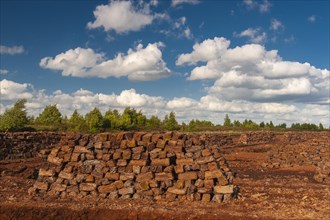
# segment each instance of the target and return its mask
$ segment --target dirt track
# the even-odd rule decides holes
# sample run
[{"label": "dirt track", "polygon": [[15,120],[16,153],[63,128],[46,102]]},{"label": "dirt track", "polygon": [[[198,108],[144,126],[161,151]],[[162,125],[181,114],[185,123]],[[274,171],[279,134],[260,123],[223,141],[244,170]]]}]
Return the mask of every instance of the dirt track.
[{"label": "dirt track", "polygon": [[222,204],[195,202],[182,202],[178,201],[169,203],[118,199],[117,201],[93,197],[80,199],[66,199],[38,196],[29,196],[27,192],[32,185],[40,167],[46,167],[47,163],[38,158],[19,160],[6,160],[0,161],[0,198],[1,202],[0,209],[0,219],[330,219],[330,186],[316,182],[313,178],[315,171],[315,166],[293,166],[288,168],[276,169],[265,168],[264,164],[271,149],[275,149],[282,144],[280,136],[274,144],[265,144],[248,146],[236,145],[227,147],[223,149],[224,156],[227,160],[232,170],[236,175],[234,184],[240,187],[239,198],[226,204]]}]

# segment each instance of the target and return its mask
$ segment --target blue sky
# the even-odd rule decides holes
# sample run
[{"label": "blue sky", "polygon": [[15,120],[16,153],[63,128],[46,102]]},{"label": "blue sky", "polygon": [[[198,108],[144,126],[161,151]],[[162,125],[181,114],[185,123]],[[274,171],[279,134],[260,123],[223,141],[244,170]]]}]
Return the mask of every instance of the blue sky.
[{"label": "blue sky", "polygon": [[110,108],[122,109],[128,106],[140,109],[149,116],[155,114],[162,117],[171,111],[175,111],[180,121],[188,121],[193,118],[210,120],[216,123],[222,123],[224,114],[228,114],[234,119],[252,119],[258,121],[268,121],[292,123],[298,121],[329,124],[329,1],[200,1],[196,0],[150,1],[65,1],[1,1],[1,61],[0,65],[1,89],[1,113],[19,98],[27,98],[29,113],[36,115],[47,105],[56,103],[63,114],[70,115],[75,108],[82,113],[88,112],[95,106],[100,108],[103,112]]}]

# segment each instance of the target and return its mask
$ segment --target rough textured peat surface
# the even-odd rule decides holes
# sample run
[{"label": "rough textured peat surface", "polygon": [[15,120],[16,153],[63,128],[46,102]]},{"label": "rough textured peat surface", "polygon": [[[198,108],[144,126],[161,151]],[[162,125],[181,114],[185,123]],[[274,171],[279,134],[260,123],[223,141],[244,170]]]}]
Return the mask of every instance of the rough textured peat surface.
[{"label": "rough textured peat surface", "polygon": [[11,133],[13,132],[1,133],[0,131],[0,160],[8,159],[29,158],[37,156],[39,153],[41,157],[42,156],[47,157],[47,153],[55,146],[59,143],[62,135],[61,133],[51,132],[21,132]]},{"label": "rough textured peat surface", "polygon": [[208,135],[190,135],[170,132],[164,133],[126,132],[117,134],[105,133],[94,135],[85,135],[70,133],[61,139],[60,144],[51,151],[47,160],[50,164],[49,169],[39,169],[39,178],[29,192],[34,193],[47,193],[51,195],[79,197],[83,197],[88,195],[114,199],[122,198],[147,199],[171,201],[176,199],[181,200],[209,202],[213,201],[221,203],[235,197],[238,190],[233,184],[233,176],[225,160],[220,153],[220,144],[213,144],[214,140],[209,140]]},{"label": "rough textured peat surface", "polygon": [[[187,146],[171,154],[168,146],[170,141],[175,141],[176,133],[161,134],[151,147],[145,146],[141,152],[141,158],[145,157],[145,167],[131,164],[134,159],[138,147],[142,144],[144,133],[128,133],[120,138],[120,143],[111,145],[111,138],[118,135],[106,134],[106,138],[101,135],[88,135],[89,142],[93,147],[78,142],[85,137],[67,134],[47,158],[37,157],[0,160],[0,219],[330,219],[329,154],[330,132],[291,132],[283,134],[268,132],[253,132],[239,135],[221,133],[202,135],[186,135]],[[227,181],[227,186],[239,186],[238,199],[225,200],[225,197],[231,198],[234,194],[227,195],[215,193],[215,188],[220,182],[219,177],[213,178],[213,188],[204,189],[206,184],[210,184],[205,177],[205,172],[219,169]],[[112,175],[109,166],[104,166],[98,174],[97,163],[93,165],[91,172],[83,173],[84,162],[91,161],[113,161],[117,170]],[[201,165],[197,168],[192,165],[184,165],[178,171],[178,160],[183,159],[198,164],[199,159],[207,156],[210,152],[215,160]],[[144,170],[152,177],[141,190],[141,183],[136,179]],[[188,190],[183,194],[167,195],[170,188]],[[156,181],[159,185],[152,185],[156,180],[170,171],[171,182],[161,180]],[[88,184],[87,179],[92,185],[93,191],[85,191],[80,188],[82,183]],[[153,159],[160,163],[161,159],[169,159],[169,165],[152,165]],[[123,188],[118,189],[111,185],[121,180],[124,184]],[[107,190],[104,186],[113,187],[111,192],[100,193],[100,189]],[[78,156],[73,156],[79,145],[84,145]],[[212,202],[215,195],[220,195],[221,202]],[[85,175],[81,182],[76,180],[79,173]],[[37,182],[46,184],[44,189],[37,188]],[[194,146],[202,146],[197,151],[189,152]],[[106,179],[106,175],[115,177],[119,180]],[[110,141],[110,148],[106,148],[103,144]],[[204,179],[197,174],[204,170]],[[216,156],[213,149],[217,149],[220,156]],[[195,183],[203,181],[204,187]],[[178,174],[189,173],[179,178]],[[117,192],[114,197],[110,195],[113,191]],[[201,188],[200,196],[195,196]],[[135,146],[129,140],[135,140]],[[65,156],[70,151],[71,157]],[[162,168],[152,168],[155,166],[162,166]],[[111,153],[109,160],[106,155]],[[157,153],[150,153],[156,149]],[[210,194],[203,198],[203,194]],[[162,146],[164,140],[168,141]],[[72,160],[77,160],[74,165]]]},{"label": "rough textured peat surface", "polygon": [[314,178],[316,181],[325,183],[330,184],[330,180],[329,176],[330,172],[330,137],[328,132],[312,133],[295,133],[289,132],[284,135],[284,143],[277,148],[272,150],[269,155],[267,163],[263,164],[263,166],[267,167],[269,166],[273,168],[284,168],[300,166],[316,166],[316,172]]}]

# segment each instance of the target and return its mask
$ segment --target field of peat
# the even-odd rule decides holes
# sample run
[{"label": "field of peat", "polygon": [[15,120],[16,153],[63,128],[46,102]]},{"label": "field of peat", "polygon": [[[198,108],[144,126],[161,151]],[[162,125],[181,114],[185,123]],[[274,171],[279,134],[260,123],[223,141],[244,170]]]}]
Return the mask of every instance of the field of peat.
[{"label": "field of peat", "polygon": [[[330,145],[330,132],[289,132],[282,134],[270,132],[250,132],[239,134],[218,133],[193,135],[172,132],[160,133],[130,132],[115,134],[106,133],[91,135],[82,135],[75,133],[25,133],[1,133],[0,159],[0,219],[330,219]],[[29,149],[36,151],[27,153]]]}]

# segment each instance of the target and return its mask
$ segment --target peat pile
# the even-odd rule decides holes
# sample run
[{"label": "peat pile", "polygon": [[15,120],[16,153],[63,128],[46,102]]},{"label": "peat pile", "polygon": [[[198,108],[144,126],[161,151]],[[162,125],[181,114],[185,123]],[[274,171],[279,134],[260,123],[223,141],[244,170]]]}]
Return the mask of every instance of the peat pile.
[{"label": "peat pile", "polygon": [[304,142],[309,141],[318,137],[318,134],[322,134],[321,136],[326,132],[308,132],[304,131],[306,132],[287,132],[283,135],[284,137],[284,141],[285,141],[291,144],[295,144]]},{"label": "peat pile", "polygon": [[9,132],[5,133],[0,133],[0,160],[8,159],[29,158],[37,156],[40,153],[41,156],[47,156],[47,152],[50,152],[51,149],[58,144],[61,138],[62,134],[54,132]]},{"label": "peat pile", "polygon": [[294,133],[288,132],[290,133],[283,135],[286,139],[284,144],[282,144],[278,147],[272,149],[268,158],[268,162],[265,166],[272,168],[283,168],[301,166],[309,166],[311,165],[316,166],[316,173],[314,179],[319,182],[330,182],[330,164],[329,160],[330,154],[330,132],[308,132]]},{"label": "peat pile", "polygon": [[[75,197],[96,196],[113,199],[123,198],[146,199],[172,201],[176,199],[181,200],[210,202],[211,201],[220,202],[227,201],[235,197],[239,189],[233,185],[233,176],[227,164],[220,151],[220,145],[214,144],[209,135],[191,135],[169,132],[163,133],[129,132],[117,133],[119,134],[107,133],[92,135],[84,135],[73,133],[69,133],[61,139],[60,144],[53,149],[48,157],[49,169],[40,169],[38,179],[28,192],[42,194],[57,195],[62,197],[71,196]],[[230,142],[227,136],[227,140],[219,143],[225,144]]]},{"label": "peat pile", "polygon": [[312,145],[318,146],[321,156],[321,161],[320,161],[315,165],[317,165],[316,172],[314,176],[314,179],[319,182],[329,184],[330,182],[330,160],[329,162],[330,154],[330,132],[323,132],[321,136],[321,137],[318,138],[314,137],[312,141]]},{"label": "peat pile", "polygon": [[201,138],[205,141],[205,145],[210,146],[211,146],[215,145],[219,147],[226,146],[232,146],[234,143],[233,139],[234,135],[230,134],[220,133],[209,133],[207,134],[203,134]]},{"label": "peat pile", "polygon": [[239,138],[238,143],[246,145],[262,144],[273,143],[275,142],[275,133],[273,132],[268,132],[261,131],[257,132],[250,132],[242,133]]}]

